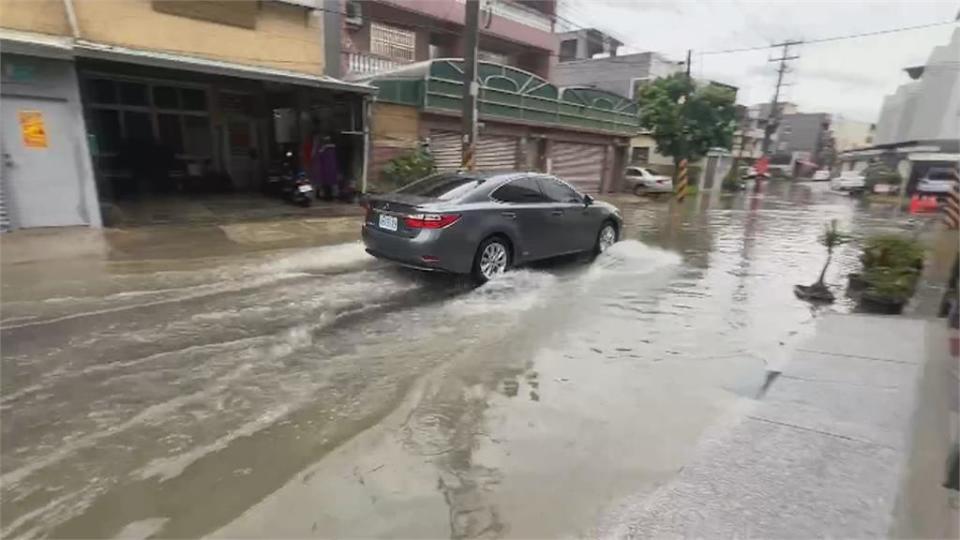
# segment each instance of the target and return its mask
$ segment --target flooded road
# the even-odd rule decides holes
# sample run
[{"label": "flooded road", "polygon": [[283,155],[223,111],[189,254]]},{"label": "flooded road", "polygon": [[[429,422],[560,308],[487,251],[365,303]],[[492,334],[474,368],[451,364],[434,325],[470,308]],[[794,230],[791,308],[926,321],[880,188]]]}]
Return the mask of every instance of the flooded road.
[{"label": "flooded road", "polygon": [[[596,260],[565,260],[514,271],[476,290],[457,279],[408,271],[372,260],[356,242],[283,250],[136,260],[73,261],[3,271],[2,457],[0,500],[3,537],[334,537],[529,537],[597,535],[616,525],[623,501],[649,493],[680,470],[704,430],[723,425],[741,403],[755,398],[769,370],[780,366],[820,312],[793,297],[792,285],[815,281],[826,254],[816,239],[825,222],[836,217],[844,229],[858,235],[904,225],[888,208],[867,208],[820,185],[772,185],[768,194],[693,198],[681,209],[632,198],[619,198],[628,238]],[[856,243],[843,247],[827,277],[835,285],[856,264]],[[828,309],[844,312],[851,306],[842,300]]]}]

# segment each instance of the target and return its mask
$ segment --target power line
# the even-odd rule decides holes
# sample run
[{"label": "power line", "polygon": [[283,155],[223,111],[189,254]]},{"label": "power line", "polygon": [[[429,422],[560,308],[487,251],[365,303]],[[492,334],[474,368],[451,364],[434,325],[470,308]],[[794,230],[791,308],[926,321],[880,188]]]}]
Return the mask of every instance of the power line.
[{"label": "power line", "polygon": [[[910,26],[860,33],[804,40],[804,44],[814,44],[879,35],[898,32],[920,29],[957,23],[951,19],[950,21],[942,21]],[[769,45],[767,46],[762,46],[720,50],[712,51],[705,51],[699,54],[710,55],[732,53],[769,49],[777,47],[777,45]]]}]

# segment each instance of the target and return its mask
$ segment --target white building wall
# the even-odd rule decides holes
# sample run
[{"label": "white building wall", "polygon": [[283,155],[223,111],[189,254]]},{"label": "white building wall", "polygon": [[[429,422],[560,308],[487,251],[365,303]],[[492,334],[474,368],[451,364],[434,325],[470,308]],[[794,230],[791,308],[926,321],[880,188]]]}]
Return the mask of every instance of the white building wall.
[{"label": "white building wall", "polygon": [[900,86],[894,94],[885,97],[877,124],[874,144],[887,144],[906,140],[905,135],[909,128],[910,113],[915,107],[913,106],[919,86],[915,81]]},{"label": "white building wall", "polygon": [[917,140],[947,140],[960,138],[960,78],[957,68],[960,64],[960,28],[953,32],[950,44],[933,49],[922,75],[918,81],[901,85],[894,94],[885,98],[877,124],[874,144],[886,144]]},{"label": "white building wall", "polygon": [[905,140],[953,139],[960,137],[960,127],[958,123],[957,95],[960,90],[960,74],[957,69],[960,64],[960,29],[955,29],[950,44],[935,48],[928,59],[922,76],[919,82],[918,99],[915,105],[913,120],[905,134]]},{"label": "white building wall", "polygon": [[846,118],[840,115],[835,115],[831,123],[831,129],[834,138],[837,152],[841,152],[853,149],[866,147],[873,144],[873,125],[868,122],[864,122]]}]

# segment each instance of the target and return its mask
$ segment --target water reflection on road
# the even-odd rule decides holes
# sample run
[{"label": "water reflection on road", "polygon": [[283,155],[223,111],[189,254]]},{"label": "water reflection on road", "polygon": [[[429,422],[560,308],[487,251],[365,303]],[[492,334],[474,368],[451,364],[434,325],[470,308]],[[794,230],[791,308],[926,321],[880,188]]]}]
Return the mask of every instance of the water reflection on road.
[{"label": "water reflection on road", "polygon": [[[30,288],[4,278],[2,414],[2,533],[7,537],[60,536],[286,536],[535,537],[592,533],[623,500],[653,489],[680,469],[700,434],[757,394],[767,370],[783,363],[818,311],[792,297],[792,284],[814,281],[825,256],[816,236],[831,217],[856,234],[899,225],[886,210],[865,208],[818,185],[779,185],[760,196],[695,197],[682,208],[630,198],[619,199],[629,238],[595,261],[573,259],[516,271],[475,290],[458,279],[407,272],[369,259],[356,244],[178,261],[108,261],[60,288]],[[842,250],[828,280],[837,283],[855,262],[855,244]],[[828,309],[850,309],[843,301]]]}]

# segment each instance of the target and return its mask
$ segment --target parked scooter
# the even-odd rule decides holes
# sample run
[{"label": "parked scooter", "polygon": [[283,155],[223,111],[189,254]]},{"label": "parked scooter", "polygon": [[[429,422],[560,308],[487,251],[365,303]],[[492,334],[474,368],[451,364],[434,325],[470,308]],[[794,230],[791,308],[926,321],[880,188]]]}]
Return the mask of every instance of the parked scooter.
[{"label": "parked scooter", "polygon": [[283,153],[281,159],[272,166],[268,172],[264,188],[265,193],[279,196],[289,202],[305,207],[310,207],[315,196],[315,190],[306,174],[299,171],[296,155],[293,148],[287,148]]},{"label": "parked scooter", "polygon": [[287,185],[284,193],[287,200],[302,207],[310,207],[315,196],[315,192],[314,188],[306,174],[301,172],[296,175]]}]

